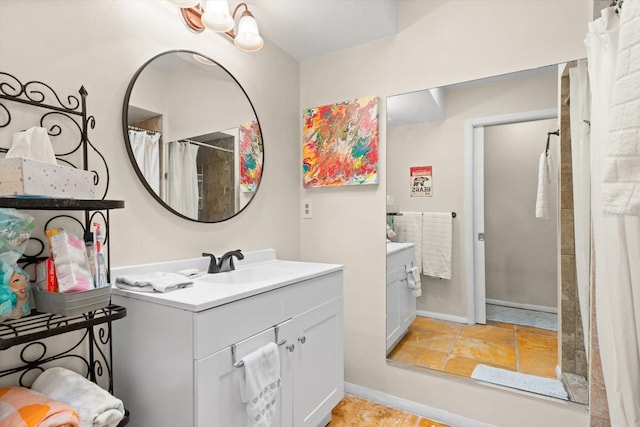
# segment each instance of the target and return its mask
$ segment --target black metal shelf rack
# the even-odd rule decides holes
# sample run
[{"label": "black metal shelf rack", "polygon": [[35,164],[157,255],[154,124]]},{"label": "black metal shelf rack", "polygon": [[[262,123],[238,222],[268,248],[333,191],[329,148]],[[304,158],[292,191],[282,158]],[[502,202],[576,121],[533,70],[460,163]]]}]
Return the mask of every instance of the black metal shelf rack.
[{"label": "black metal shelf rack", "polygon": [[88,328],[100,324],[122,318],[126,316],[126,308],[115,305],[111,305],[105,308],[73,316],[66,316],[54,314],[33,312],[30,316],[17,319],[10,320],[0,323],[0,350],[4,350],[20,344],[30,343],[30,342],[74,331]]},{"label": "black metal shelf rack", "polygon": [[[47,84],[37,81],[22,82],[11,74],[0,71],[0,129],[9,128],[13,117],[7,101],[20,112],[31,114],[33,108],[46,110],[39,117],[39,126],[47,128],[58,163],[93,172],[95,189],[103,191],[97,200],[76,199],[0,197],[0,208],[13,208],[22,210],[83,212],[83,221],[66,212],[51,216],[42,229],[47,230],[54,220],[70,221],[75,226],[79,225],[83,233],[89,230],[92,223],[99,220],[104,226],[107,272],[107,282],[110,279],[109,210],[125,208],[122,200],[105,200],[109,185],[109,170],[105,158],[95,147],[89,139],[89,130],[95,127],[95,118],[87,114],[86,102],[87,92],[83,86],[79,91],[79,97],[70,95],[63,99]],[[126,308],[115,305],[74,316],[65,316],[33,311],[31,315],[22,318],[0,322],[0,352],[16,346],[22,346],[17,365],[0,371],[0,378],[16,374],[18,385],[25,386],[34,371],[41,371],[61,360],[68,360],[81,365],[87,378],[108,388],[109,393],[113,392],[112,364],[111,322],[126,316]],[[25,254],[19,262],[26,267],[46,257],[44,241],[31,237],[41,249],[35,254]],[[60,350],[60,342],[51,337],[72,333],[64,350]],[[77,133],[79,138],[59,138],[66,131]],[[72,147],[62,145],[58,150],[52,140],[70,142]],[[130,416],[127,410],[125,416],[118,427],[126,426]],[[0,147],[0,153],[6,153],[9,147]],[[48,342],[54,344],[54,352],[47,347]],[[99,179],[102,171],[105,179]],[[18,131],[22,125],[17,123]]]}]

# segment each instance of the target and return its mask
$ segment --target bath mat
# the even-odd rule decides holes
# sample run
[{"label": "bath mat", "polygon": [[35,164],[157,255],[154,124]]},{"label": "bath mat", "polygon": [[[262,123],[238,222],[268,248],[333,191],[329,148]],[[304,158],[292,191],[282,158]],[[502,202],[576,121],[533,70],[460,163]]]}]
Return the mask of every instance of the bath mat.
[{"label": "bath mat", "polygon": [[471,378],[476,379],[495,384],[531,392],[557,398],[568,400],[568,395],[560,381],[555,379],[535,376],[493,367],[481,364],[478,364],[472,373]]},{"label": "bath mat", "polygon": [[509,307],[490,304],[486,304],[486,319],[495,321],[535,327],[550,330],[557,330],[557,314]]}]

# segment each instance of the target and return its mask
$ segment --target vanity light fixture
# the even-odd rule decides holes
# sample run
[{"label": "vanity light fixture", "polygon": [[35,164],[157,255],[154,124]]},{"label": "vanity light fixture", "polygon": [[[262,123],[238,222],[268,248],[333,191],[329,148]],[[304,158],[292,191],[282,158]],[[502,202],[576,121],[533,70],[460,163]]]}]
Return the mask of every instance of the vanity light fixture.
[{"label": "vanity light fixture", "polygon": [[[182,16],[187,26],[194,31],[198,33],[204,31],[205,27],[213,31],[223,33],[234,40],[234,44],[241,50],[249,52],[254,52],[260,50],[264,44],[262,37],[260,36],[256,20],[250,11],[246,3],[239,3],[235,8],[232,14],[229,13],[229,9],[228,0],[169,0],[179,7]],[[235,17],[241,7],[245,7],[237,24],[237,30],[234,29],[235,25]]]}]

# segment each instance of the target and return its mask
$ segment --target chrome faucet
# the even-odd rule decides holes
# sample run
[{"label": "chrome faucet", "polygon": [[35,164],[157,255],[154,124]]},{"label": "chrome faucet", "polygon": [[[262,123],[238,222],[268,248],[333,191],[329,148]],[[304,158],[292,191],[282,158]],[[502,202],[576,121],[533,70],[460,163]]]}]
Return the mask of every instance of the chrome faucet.
[{"label": "chrome faucet", "polygon": [[202,253],[202,256],[205,257],[207,256],[210,257],[210,260],[208,268],[207,273],[216,273],[220,272],[220,269],[217,263],[217,261],[215,255],[208,253]]},{"label": "chrome faucet", "polygon": [[234,270],[235,268],[233,260],[234,257],[240,260],[244,259],[244,256],[239,248],[238,250],[229,251],[220,257],[217,267],[218,267],[218,272],[225,272]]}]

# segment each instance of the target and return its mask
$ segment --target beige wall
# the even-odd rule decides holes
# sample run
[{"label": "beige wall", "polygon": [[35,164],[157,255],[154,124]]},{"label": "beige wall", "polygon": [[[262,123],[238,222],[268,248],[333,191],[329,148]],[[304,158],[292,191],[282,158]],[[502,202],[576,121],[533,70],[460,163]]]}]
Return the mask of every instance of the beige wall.
[{"label": "beige wall", "polygon": [[[228,38],[209,31],[199,35],[190,32],[183,23],[176,8],[168,1],[116,0],[103,1],[49,0],[0,0],[0,70],[11,73],[23,81],[40,80],[49,83],[62,95],[73,94],[84,84],[88,92],[88,110],[96,119],[96,128],[90,132],[90,139],[107,159],[110,168],[111,180],[108,198],[125,200],[125,209],[111,212],[112,261],[115,266],[198,256],[204,251],[218,253],[237,248],[245,250],[274,247],[282,258],[296,259],[299,255],[298,200],[299,64],[269,42],[260,53],[250,54],[239,51]],[[145,61],[159,53],[171,49],[195,50],[217,61],[231,72],[243,86],[253,103],[262,127],[265,150],[265,168],[260,190],[253,201],[241,215],[220,224],[201,224],[181,219],[162,208],[146,191],[131,168],[123,140],[121,117],[125,91],[133,74]]]},{"label": "beige wall", "polygon": [[[313,219],[302,220],[302,259],[345,263],[345,373],[346,381],[499,426],[587,426],[587,408],[495,389],[438,373],[425,373],[389,365],[385,361],[385,243],[384,238],[386,187],[386,136],[384,98],[390,95],[560,62],[586,56],[583,41],[587,23],[591,20],[591,3],[587,1],[401,1],[401,33],[388,38],[313,60],[301,63],[301,109],[371,95],[380,96],[380,185],[358,187],[301,190],[302,197],[313,201]],[[464,207],[454,207],[464,220]],[[453,160],[452,164],[464,161],[461,157]]]}]

